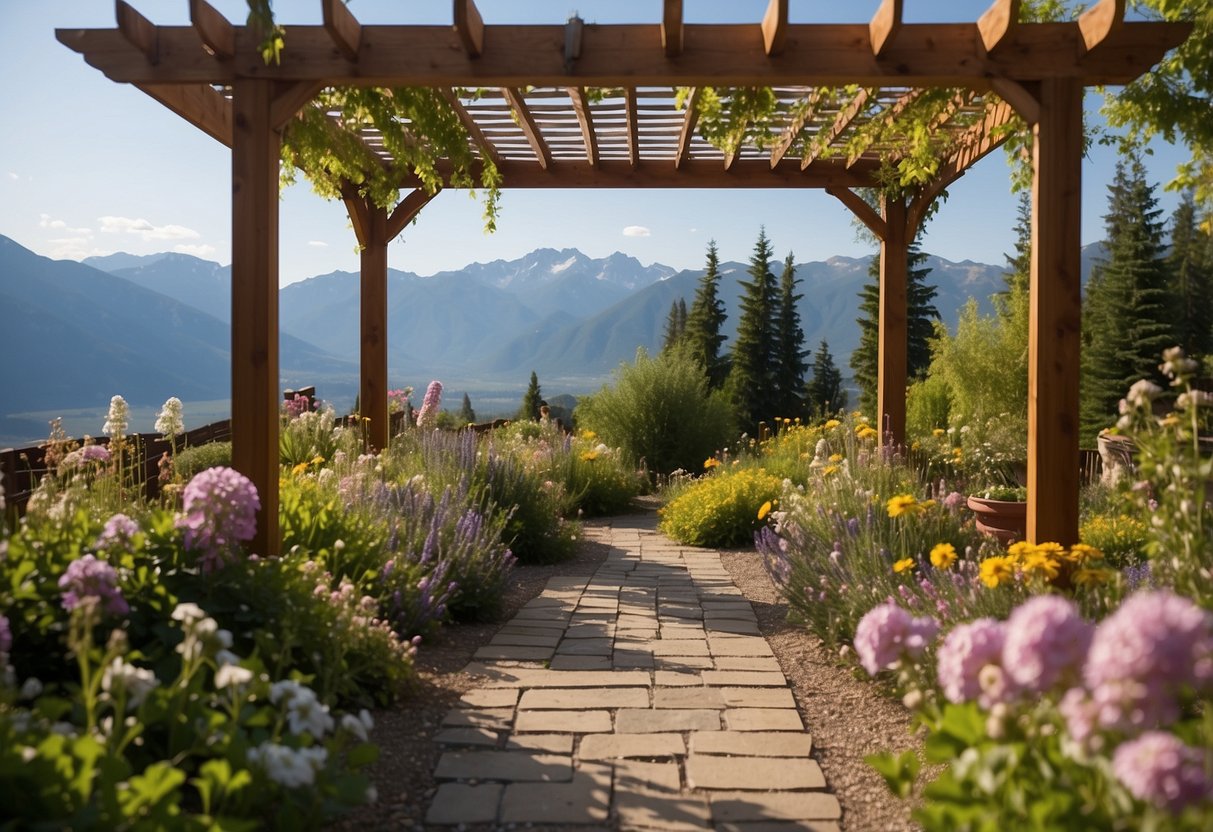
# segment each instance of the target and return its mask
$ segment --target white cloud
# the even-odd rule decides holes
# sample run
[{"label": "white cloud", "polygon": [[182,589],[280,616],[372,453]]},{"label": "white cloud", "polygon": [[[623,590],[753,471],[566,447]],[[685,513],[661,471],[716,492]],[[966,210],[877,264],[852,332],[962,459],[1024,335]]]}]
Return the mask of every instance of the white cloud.
[{"label": "white cloud", "polygon": [[20,175],[12,171],[8,171],[7,174],[9,178],[15,181],[20,180]]},{"label": "white cloud", "polygon": [[81,238],[58,238],[47,241],[51,246],[47,253],[48,258],[59,260],[65,259],[78,261],[93,256],[104,256],[114,253],[112,249],[104,249],[94,246],[89,239]]},{"label": "white cloud", "polygon": [[179,244],[173,247],[175,252],[187,254],[202,258],[209,257],[215,254],[217,250],[213,245],[207,244]]},{"label": "white cloud", "polygon": [[649,228],[643,226],[633,225],[623,227],[623,235],[631,237],[647,237],[651,236],[651,232]]},{"label": "white cloud", "polygon": [[98,219],[103,233],[127,233],[137,235],[144,241],[165,240],[197,239],[201,237],[200,233],[194,230],[183,226],[171,224],[157,227],[145,219],[140,218],[136,219],[124,217],[104,216]]},{"label": "white cloud", "polygon": [[696,228],[693,227],[688,230],[692,234],[697,234],[699,230],[700,229]]},{"label": "white cloud", "polygon": [[42,213],[39,219],[39,227],[59,231],[64,231],[68,233],[88,237],[92,237],[92,231],[88,228],[70,228],[65,221],[53,218],[51,215]]},{"label": "white cloud", "polygon": [[321,248],[322,247],[328,247],[328,243],[323,241],[317,240],[310,240],[307,244],[308,246]]}]

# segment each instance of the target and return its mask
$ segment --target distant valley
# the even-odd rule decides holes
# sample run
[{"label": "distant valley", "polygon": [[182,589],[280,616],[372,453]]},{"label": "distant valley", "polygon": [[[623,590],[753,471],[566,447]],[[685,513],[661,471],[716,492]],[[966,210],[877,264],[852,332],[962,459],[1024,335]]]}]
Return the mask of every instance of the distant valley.
[{"label": "distant valley", "polygon": [[[49,260],[0,235],[0,306],[5,311],[0,346],[7,358],[0,367],[0,447],[45,437],[46,414],[60,409],[90,413],[119,392],[133,404],[152,407],[173,394],[187,401],[221,401],[229,397],[230,267],[182,254],[112,255],[79,262]],[[388,295],[390,383],[421,388],[432,378],[444,380],[452,407],[466,390],[480,414],[512,411],[533,369],[548,395],[596,390],[621,362],[632,360],[638,347],[657,351],[670,304],[684,297],[689,306],[702,271],[643,264],[621,253],[594,260],[574,249],[539,249],[517,260],[483,263],[426,277],[390,269]],[[359,330],[359,275],[336,271],[286,286],[280,291],[281,383],[286,388],[315,384],[321,396],[348,409],[357,390]],[[826,339],[843,372],[858,340],[857,293],[867,277],[869,259],[839,258],[796,265],[807,349]],[[1002,266],[928,258],[941,319],[953,326],[966,299],[973,296],[988,307],[988,297],[1002,288]],[[730,338],[735,331],[743,263],[721,263]]]}]

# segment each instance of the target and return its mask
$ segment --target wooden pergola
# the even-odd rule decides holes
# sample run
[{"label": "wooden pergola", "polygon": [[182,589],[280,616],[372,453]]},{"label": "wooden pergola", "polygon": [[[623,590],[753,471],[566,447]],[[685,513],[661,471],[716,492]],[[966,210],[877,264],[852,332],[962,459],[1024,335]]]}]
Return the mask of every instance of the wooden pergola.
[{"label": "wooden pergola", "polygon": [[[134,85],[232,149],[232,464],[256,483],[262,504],[255,550],[274,555],[279,550],[278,200],[283,129],[327,86],[437,87],[465,125],[474,154],[497,163],[505,188],[822,188],[841,200],[881,240],[878,410],[884,435],[899,443],[905,438],[907,250],[934,198],[1007,136],[1001,128],[1017,115],[1032,128],[1033,166],[1028,429],[1028,538],[1071,543],[1077,541],[1079,476],[1078,433],[1082,99],[1085,86],[1126,84],[1146,72],[1189,34],[1190,24],[1124,21],[1125,0],[1101,0],[1073,23],[1018,23],[1019,0],[996,0],[976,23],[902,24],[902,0],[886,0],[867,24],[789,24],[787,0],[772,0],[761,22],[733,25],[684,24],[682,0],[662,0],[660,21],[631,25],[485,25],[472,0],[454,0],[454,26],[361,25],[341,0],[322,0],[323,26],[289,26],[280,64],[264,62],[254,30],[231,23],[204,0],[188,0],[192,26],[156,26],[122,0],[118,0],[116,29],[58,29],[57,38],[114,81]],[[360,400],[374,447],[387,445],[386,246],[434,195],[404,182],[405,196],[392,211],[376,206],[351,186],[342,191],[362,252]],[[877,186],[876,174],[889,148],[850,141],[860,126],[877,118],[896,128],[899,116],[925,89],[961,89],[929,127],[939,138],[940,165],[935,178],[906,197],[883,197],[875,210],[853,189]],[[742,143],[726,154],[701,137],[694,99],[704,87],[771,87],[783,102],[798,102],[771,146]],[[361,139],[389,164],[382,137],[366,128]],[[677,89],[692,88],[690,106],[676,107]],[[840,98],[832,90],[857,84],[860,93]]]}]

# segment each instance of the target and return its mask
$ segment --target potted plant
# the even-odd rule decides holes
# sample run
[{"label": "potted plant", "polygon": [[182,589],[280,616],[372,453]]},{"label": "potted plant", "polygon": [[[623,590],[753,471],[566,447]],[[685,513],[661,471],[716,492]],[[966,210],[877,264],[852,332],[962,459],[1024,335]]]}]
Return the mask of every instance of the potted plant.
[{"label": "potted plant", "polygon": [[978,530],[997,539],[1004,545],[1026,538],[1027,492],[1025,487],[1020,485],[1002,485],[988,488],[967,498],[967,507],[976,514],[976,525]]}]

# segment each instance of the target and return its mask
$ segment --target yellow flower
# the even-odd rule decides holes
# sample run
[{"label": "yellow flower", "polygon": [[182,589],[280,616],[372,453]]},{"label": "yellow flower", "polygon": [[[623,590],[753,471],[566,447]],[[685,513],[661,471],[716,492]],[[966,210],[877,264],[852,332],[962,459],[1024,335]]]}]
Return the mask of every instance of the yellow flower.
[{"label": "yellow flower", "polygon": [[864,426],[860,426],[857,430],[857,435],[860,440],[878,437],[878,433],[876,429],[866,425]]},{"label": "yellow flower", "polygon": [[1003,556],[995,556],[983,560],[980,566],[980,578],[988,588],[996,588],[1002,582],[1011,580],[1014,576],[1014,563],[1011,558]]},{"label": "yellow flower", "polygon": [[1081,564],[1102,559],[1103,555],[1100,550],[1092,546],[1085,544],[1079,543],[1073,545],[1069,551],[1069,559],[1074,562]]},{"label": "yellow flower", "polygon": [[1044,542],[1036,545],[1036,551],[1047,555],[1053,558],[1060,558],[1064,556],[1065,552],[1065,547],[1055,542]]},{"label": "yellow flower", "polygon": [[772,509],[772,502],[768,500],[762,504],[757,513],[757,519],[761,521],[765,519]]},{"label": "yellow flower", "polygon": [[580,459],[583,461],[591,462],[596,460],[598,457],[598,452],[595,450],[591,450],[584,452],[580,455]]},{"label": "yellow flower", "polygon": [[295,465],[292,469],[292,474],[296,476],[305,472],[306,472],[309,463],[303,462]]},{"label": "yellow flower", "polygon": [[912,513],[918,510],[918,506],[916,498],[912,495],[908,494],[901,494],[890,498],[887,503],[887,513],[890,518],[895,518],[908,513]]},{"label": "yellow flower", "polygon": [[838,472],[840,467],[836,465],[829,465],[822,469],[822,474],[823,478],[829,476]]},{"label": "yellow flower", "polygon": [[1059,573],[1059,565],[1057,560],[1044,551],[1037,549],[1024,558],[1022,566],[1025,575],[1032,577],[1039,576],[1051,581],[1056,578]]},{"label": "yellow flower", "polygon": [[590,441],[597,439],[597,435],[593,430],[582,430],[581,437],[583,440]]},{"label": "yellow flower", "polygon": [[832,463],[837,463],[841,462],[844,458],[842,454],[838,453],[833,453],[827,460]]},{"label": "yellow flower", "polygon": [[904,558],[893,563],[893,572],[898,573],[915,568],[915,561],[911,558]]},{"label": "yellow flower", "polygon": [[721,464],[719,460],[713,457],[709,457],[711,458],[706,459],[703,465],[704,469],[709,470],[720,465]]},{"label": "yellow flower", "polygon": [[1112,571],[1107,569],[1084,569],[1077,570],[1074,574],[1074,580],[1080,586],[1100,585],[1107,582],[1112,577]]},{"label": "yellow flower", "polygon": [[317,455],[311,460],[311,464],[315,464],[317,465],[321,464],[325,462],[325,458],[321,455]]},{"label": "yellow flower", "polygon": [[935,428],[932,432],[933,436],[938,438],[944,436],[946,432],[943,428]]},{"label": "yellow flower", "polygon": [[957,559],[957,554],[953,545],[949,543],[941,543],[933,547],[929,555],[930,560],[933,565],[940,569],[947,569],[951,567]]},{"label": "yellow flower", "polygon": [[840,421],[836,419],[830,419],[825,422],[823,426],[824,430],[830,430],[836,428],[840,426]]},{"label": "yellow flower", "polygon": [[1017,563],[1021,562],[1028,556],[1036,551],[1036,547],[1031,543],[1027,541],[1018,541],[1010,545],[1007,554],[1010,560]]}]

